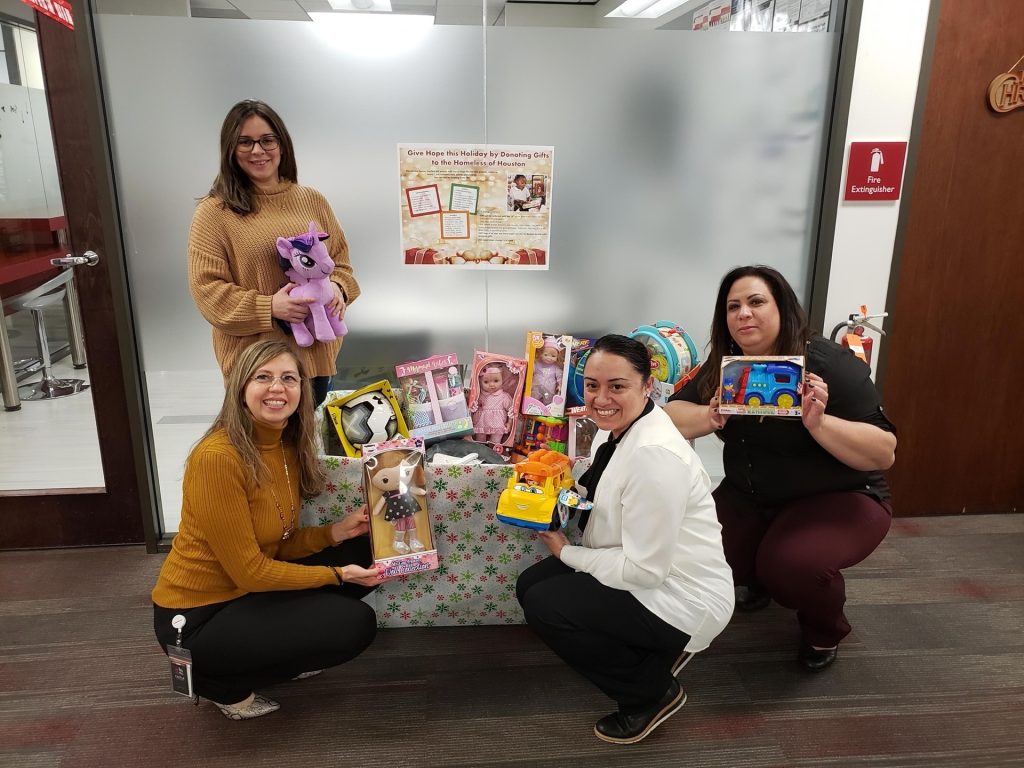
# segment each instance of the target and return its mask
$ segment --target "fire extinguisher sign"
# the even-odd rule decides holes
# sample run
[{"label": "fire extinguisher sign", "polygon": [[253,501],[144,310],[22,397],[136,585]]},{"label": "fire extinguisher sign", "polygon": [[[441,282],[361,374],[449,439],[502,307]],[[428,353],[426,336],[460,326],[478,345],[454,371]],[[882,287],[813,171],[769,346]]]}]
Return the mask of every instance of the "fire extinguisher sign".
[{"label": "fire extinguisher sign", "polygon": [[907,142],[852,142],[850,146],[844,200],[867,201],[899,200],[906,154]]}]

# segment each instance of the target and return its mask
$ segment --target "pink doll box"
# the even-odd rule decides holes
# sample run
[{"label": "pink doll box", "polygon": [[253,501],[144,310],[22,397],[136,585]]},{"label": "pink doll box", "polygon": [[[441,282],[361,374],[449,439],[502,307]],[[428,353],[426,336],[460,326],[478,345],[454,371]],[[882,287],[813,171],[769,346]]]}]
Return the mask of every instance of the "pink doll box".
[{"label": "pink doll box", "polygon": [[370,536],[374,563],[383,579],[437,569],[438,557],[432,534],[427,506],[424,442],[422,438],[414,437],[363,445],[363,480],[370,517]]},{"label": "pink doll box", "polygon": [[404,363],[395,367],[399,388],[403,395],[403,411],[411,437],[422,437],[428,444],[445,438],[472,434],[473,425],[466,401],[460,367],[456,354],[434,356],[423,360]]},{"label": "pink doll box", "polygon": [[473,440],[488,444],[498,452],[506,456],[510,453],[514,442],[516,421],[520,406],[527,366],[527,360],[488,352],[475,351],[472,364],[469,397],[469,409],[473,425]]},{"label": "pink doll box", "polygon": [[534,331],[529,331],[526,338],[526,356],[528,363],[524,393],[522,403],[522,413],[528,415],[561,417],[565,416],[566,397],[573,337],[569,335],[557,335]]},{"label": "pink doll box", "polygon": [[804,373],[804,356],[723,356],[721,366],[721,392],[719,413],[731,415],[746,415],[800,417],[802,411],[801,396]]}]

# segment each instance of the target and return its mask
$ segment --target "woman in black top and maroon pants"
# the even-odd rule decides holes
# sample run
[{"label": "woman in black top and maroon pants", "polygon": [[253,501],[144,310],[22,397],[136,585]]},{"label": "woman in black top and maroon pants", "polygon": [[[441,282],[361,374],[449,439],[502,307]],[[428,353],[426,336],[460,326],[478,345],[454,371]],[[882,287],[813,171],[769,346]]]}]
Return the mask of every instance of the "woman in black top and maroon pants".
[{"label": "woman in black top and maroon pants", "polygon": [[[806,316],[785,278],[770,267],[754,266],[731,270],[722,281],[716,304],[709,357],[695,378],[678,391],[665,409],[685,437],[692,439],[715,431],[724,442],[725,478],[714,493],[726,554],[736,584],[747,588],[747,595],[736,607],[750,610],[767,605],[769,598],[796,611],[801,630],[800,662],[809,669],[821,670],[835,661],[838,644],[851,630],[844,614],[845,586],[841,570],[864,560],[883,541],[891,521],[890,493],[882,471],[892,466],[896,444],[895,429],[884,413],[867,365],[839,345],[809,333]],[[718,375],[722,356],[727,355],[805,355],[806,373],[801,418],[730,417],[719,413]]]}]

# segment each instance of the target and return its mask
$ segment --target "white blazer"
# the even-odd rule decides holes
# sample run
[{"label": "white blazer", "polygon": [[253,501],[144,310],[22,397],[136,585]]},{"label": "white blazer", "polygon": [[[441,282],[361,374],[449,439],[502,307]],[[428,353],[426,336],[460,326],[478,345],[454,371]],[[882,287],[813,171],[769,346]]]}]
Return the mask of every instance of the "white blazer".
[{"label": "white blazer", "polygon": [[[662,409],[658,407],[634,424],[616,449],[601,478],[589,521],[580,546],[568,545],[561,550],[561,561],[578,571],[589,573],[606,586],[631,592],[650,612],[692,637],[685,650],[693,652],[704,650],[728,623],[734,609],[734,589],[731,570],[726,562],[709,478],[699,458]],[[592,456],[609,435],[602,430],[593,442]]]}]

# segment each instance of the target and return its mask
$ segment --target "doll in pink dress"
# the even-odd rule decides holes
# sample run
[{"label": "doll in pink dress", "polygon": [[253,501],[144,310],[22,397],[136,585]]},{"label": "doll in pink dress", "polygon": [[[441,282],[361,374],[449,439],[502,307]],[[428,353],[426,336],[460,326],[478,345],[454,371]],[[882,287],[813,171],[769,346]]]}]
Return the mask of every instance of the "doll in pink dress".
[{"label": "doll in pink dress", "polygon": [[554,397],[559,394],[561,377],[563,372],[562,366],[558,363],[559,351],[557,340],[553,337],[546,336],[543,345],[537,350],[530,395],[534,398],[547,406],[551,405]]},{"label": "doll in pink dress", "polygon": [[500,367],[492,365],[484,368],[479,375],[479,385],[480,391],[472,409],[472,416],[474,439],[478,441],[498,444],[511,429],[513,397],[503,389],[503,376]]}]

